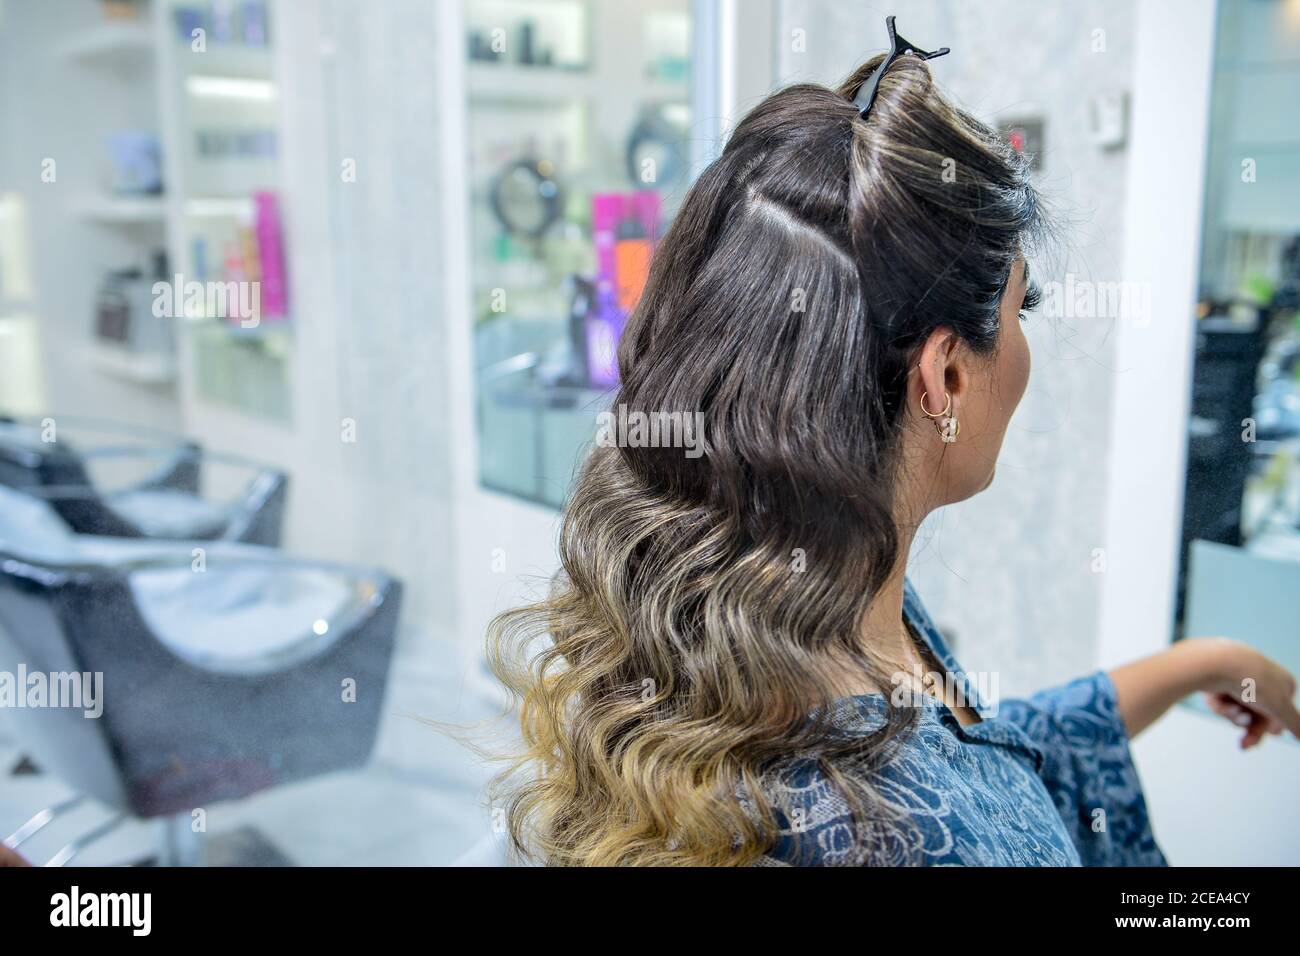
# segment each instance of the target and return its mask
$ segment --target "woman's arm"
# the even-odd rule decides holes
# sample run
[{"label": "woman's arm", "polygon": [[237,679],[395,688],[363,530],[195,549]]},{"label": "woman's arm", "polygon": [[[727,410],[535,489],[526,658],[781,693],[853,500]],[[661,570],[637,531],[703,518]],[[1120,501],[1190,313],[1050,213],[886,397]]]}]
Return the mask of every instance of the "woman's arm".
[{"label": "woman's arm", "polygon": [[1300,738],[1300,714],[1295,705],[1296,679],[1278,664],[1244,644],[1224,638],[1188,638],[1161,652],[1109,672],[1116,689],[1119,708],[1130,737],[1135,737],[1181,698],[1198,691],[1206,693],[1212,709],[1245,729],[1241,744],[1244,749],[1256,745],[1268,733],[1279,734],[1285,729]]}]

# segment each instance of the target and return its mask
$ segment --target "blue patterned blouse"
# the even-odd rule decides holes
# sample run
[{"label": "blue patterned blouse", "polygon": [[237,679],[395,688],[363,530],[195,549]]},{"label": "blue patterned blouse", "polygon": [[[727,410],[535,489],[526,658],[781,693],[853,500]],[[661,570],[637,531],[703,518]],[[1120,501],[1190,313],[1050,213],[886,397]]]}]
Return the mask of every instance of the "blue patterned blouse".
[{"label": "blue patterned blouse", "polygon": [[[1166,865],[1154,839],[1112,682],[1102,670],[1026,700],[1001,701],[995,713],[959,667],[908,581],[905,587],[904,618],[926,642],[939,663],[965,687],[965,698],[981,716],[981,722],[963,728],[946,705],[928,696],[921,697],[919,725],[889,762],[870,779],[880,797],[899,811],[897,823],[886,823],[865,848],[855,839],[846,802],[811,761],[795,761],[777,773],[768,788],[783,832],[779,843],[762,862],[766,865],[884,865],[1139,866]],[[867,735],[884,724],[889,701],[879,694],[841,699],[831,706],[830,723],[838,732]]]}]

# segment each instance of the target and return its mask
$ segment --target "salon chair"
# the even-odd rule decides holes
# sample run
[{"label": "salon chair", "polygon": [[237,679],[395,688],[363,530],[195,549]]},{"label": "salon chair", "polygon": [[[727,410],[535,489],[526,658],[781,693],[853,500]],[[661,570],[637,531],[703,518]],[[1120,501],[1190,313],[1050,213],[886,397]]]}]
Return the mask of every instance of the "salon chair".
[{"label": "salon chair", "polygon": [[[103,715],[88,719],[80,708],[17,708],[6,712],[12,730],[38,765],[125,816],[174,819],[173,834],[189,839],[191,811],[282,784],[360,765],[368,759],[377,732],[400,605],[401,584],[385,572],[294,560],[266,547],[224,542],[204,543],[200,565],[193,542],[165,542],[73,534],[47,501],[0,486],[0,669],[13,673],[102,673]],[[20,843],[56,815],[57,807],[36,816],[14,837]]]},{"label": "salon chair", "polygon": [[[44,442],[42,425],[35,421],[0,416],[0,485],[18,488],[45,498],[73,532],[116,537],[238,541],[278,546],[288,489],[287,475],[235,457],[206,452],[197,445],[145,430],[60,418],[58,441]],[[113,471],[118,476],[108,491],[94,475]],[[205,485],[226,484],[224,499],[216,500]],[[82,448],[82,434],[93,434],[96,443]],[[69,440],[64,433],[69,425],[77,436]]]}]

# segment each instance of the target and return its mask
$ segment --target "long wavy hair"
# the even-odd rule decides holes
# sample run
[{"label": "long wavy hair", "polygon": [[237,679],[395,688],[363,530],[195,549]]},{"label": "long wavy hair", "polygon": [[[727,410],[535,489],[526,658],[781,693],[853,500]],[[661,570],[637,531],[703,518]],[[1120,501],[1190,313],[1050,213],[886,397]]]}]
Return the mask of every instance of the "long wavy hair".
[{"label": "long wavy hair", "polygon": [[908,361],[934,328],[951,327],[978,354],[996,349],[1001,297],[1013,264],[1042,215],[1023,160],[990,129],[943,98],[923,60],[905,55],[887,71],[868,119],[861,119],[850,98],[880,60],[864,63],[838,90],[799,84],[771,94],[736,127],[723,152],[697,179],[654,256],[648,284],[620,342],[618,407],[630,412],[702,414],[704,454],[694,458],[672,447],[597,447],[586,461],[564,514],[559,546],[562,569],[545,600],[499,615],[488,632],[488,661],[518,705],[521,745],[491,790],[518,853],[547,864],[744,864],[758,861],[779,838],[780,788],[770,786],[781,765],[794,758],[814,761],[847,802],[864,861],[897,837],[897,814],[872,784],[873,775],[916,723],[913,708],[891,708],[886,724],[866,739],[835,733],[823,716],[836,695],[831,673],[850,674],[887,688],[892,670],[861,641],[862,617],[901,557],[893,509]]}]

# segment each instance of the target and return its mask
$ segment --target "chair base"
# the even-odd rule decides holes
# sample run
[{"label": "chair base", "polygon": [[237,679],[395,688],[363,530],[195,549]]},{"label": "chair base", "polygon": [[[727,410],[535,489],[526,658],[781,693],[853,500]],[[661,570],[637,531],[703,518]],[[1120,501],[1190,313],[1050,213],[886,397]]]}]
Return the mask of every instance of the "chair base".
[{"label": "chair base", "polygon": [[192,832],[190,814],[179,814],[159,821],[161,832],[158,854],[132,862],[133,866],[160,866],[175,867],[198,866],[213,868],[236,867],[290,867],[296,864],[255,827],[245,826],[210,837]]},{"label": "chair base", "polygon": [[207,867],[289,867],[297,865],[256,828],[245,826],[213,837],[208,843],[207,860]]}]

